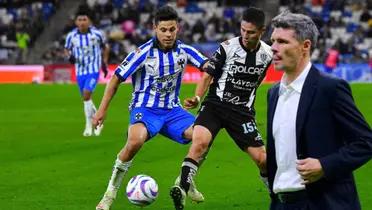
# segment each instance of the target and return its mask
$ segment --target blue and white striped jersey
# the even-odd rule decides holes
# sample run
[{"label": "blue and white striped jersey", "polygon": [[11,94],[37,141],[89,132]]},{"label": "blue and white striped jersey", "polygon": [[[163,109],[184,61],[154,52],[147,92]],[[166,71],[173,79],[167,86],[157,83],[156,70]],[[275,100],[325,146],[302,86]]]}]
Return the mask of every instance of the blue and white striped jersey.
[{"label": "blue and white striped jersey", "polygon": [[65,44],[65,48],[71,51],[72,55],[76,58],[75,69],[76,67],[76,75],[79,76],[98,73],[101,67],[102,59],[102,48],[106,43],[106,39],[103,33],[94,27],[89,27],[88,33],[80,33],[77,28],[68,33]]},{"label": "blue and white striped jersey", "polygon": [[194,48],[177,40],[174,48],[166,52],[159,49],[156,38],[153,38],[129,54],[117,68],[115,73],[119,79],[123,81],[132,75],[133,92],[131,104],[129,105],[130,109],[136,107],[148,107],[172,109],[170,108],[181,106],[179,98],[180,87],[182,78],[186,64],[190,63],[200,69],[207,60],[207,58]]}]

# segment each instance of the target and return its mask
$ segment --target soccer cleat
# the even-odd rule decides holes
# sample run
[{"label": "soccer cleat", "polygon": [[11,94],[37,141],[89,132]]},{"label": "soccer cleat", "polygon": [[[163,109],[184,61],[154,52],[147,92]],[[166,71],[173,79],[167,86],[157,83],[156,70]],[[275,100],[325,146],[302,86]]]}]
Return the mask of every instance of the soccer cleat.
[{"label": "soccer cleat", "polygon": [[183,210],[186,202],[186,194],[185,192],[180,186],[176,185],[172,187],[170,191],[170,195],[173,201],[175,209],[178,210]]},{"label": "soccer cleat", "polygon": [[113,191],[115,190],[111,191],[108,191],[106,192],[101,200],[96,207],[96,210],[109,210],[114,200],[115,200],[117,191]]},{"label": "soccer cleat", "polygon": [[92,136],[92,127],[90,127],[86,126],[84,132],[83,131],[83,136],[88,137],[88,136]]},{"label": "soccer cleat", "polygon": [[[199,203],[204,201],[204,197],[202,193],[197,190],[196,187],[195,183],[192,179],[192,182],[188,191],[187,196],[194,202]],[[175,185],[180,186],[180,176],[178,176],[175,181]]]},{"label": "soccer cleat", "polygon": [[96,136],[100,136],[101,133],[103,128],[103,124],[99,125],[97,125],[97,126],[94,130],[94,135]]}]

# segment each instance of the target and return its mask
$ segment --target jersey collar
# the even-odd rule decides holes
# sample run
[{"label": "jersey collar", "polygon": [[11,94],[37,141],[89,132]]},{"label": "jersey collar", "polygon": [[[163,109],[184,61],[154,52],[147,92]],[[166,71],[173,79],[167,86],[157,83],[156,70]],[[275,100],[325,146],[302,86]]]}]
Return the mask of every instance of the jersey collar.
[{"label": "jersey collar", "polygon": [[[160,48],[159,41],[156,37],[154,37],[152,38],[153,42],[153,46],[151,47],[156,48],[157,48],[161,51],[166,52],[170,50],[168,50],[164,51],[164,50]],[[178,45],[180,42],[179,40],[176,40],[172,48],[170,48],[174,51],[177,51]]]},{"label": "jersey collar", "polygon": [[76,28],[78,34],[86,34],[91,33],[91,27],[88,27],[88,29],[86,33],[84,33],[80,32],[78,28]]},{"label": "jersey collar", "polygon": [[243,44],[241,35],[239,38],[239,42],[242,48],[248,53],[255,53],[260,49],[261,43],[259,39],[258,43],[259,42],[256,49],[253,50],[246,48]]}]

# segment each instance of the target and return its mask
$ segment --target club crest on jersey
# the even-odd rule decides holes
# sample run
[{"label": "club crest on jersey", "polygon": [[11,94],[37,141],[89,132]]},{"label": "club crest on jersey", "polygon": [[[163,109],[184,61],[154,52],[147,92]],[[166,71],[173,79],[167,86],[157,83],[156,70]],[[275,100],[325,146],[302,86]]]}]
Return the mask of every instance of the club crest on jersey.
[{"label": "club crest on jersey", "polygon": [[177,62],[178,66],[179,64],[183,69],[185,65],[185,59],[182,58],[178,60]]},{"label": "club crest on jersey", "polygon": [[266,59],[267,61],[268,57],[267,55],[262,53],[261,55],[260,53],[260,57],[262,61],[262,63],[266,64],[267,63]]},{"label": "club crest on jersey", "polygon": [[138,120],[142,119],[143,115],[142,113],[136,113],[135,115],[135,119]]}]

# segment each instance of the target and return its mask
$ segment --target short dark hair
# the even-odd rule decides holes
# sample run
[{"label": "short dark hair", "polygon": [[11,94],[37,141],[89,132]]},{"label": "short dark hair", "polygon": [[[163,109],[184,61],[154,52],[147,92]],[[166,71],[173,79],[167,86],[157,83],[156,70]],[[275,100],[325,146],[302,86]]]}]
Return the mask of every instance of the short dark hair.
[{"label": "short dark hair", "polygon": [[264,11],[258,8],[252,7],[250,7],[243,11],[242,18],[241,20],[244,21],[252,23],[258,27],[256,28],[260,28],[264,27],[265,23],[265,16]]},{"label": "short dark hair", "polygon": [[80,6],[78,10],[75,17],[77,18],[79,16],[86,16],[92,21],[93,21],[93,17],[94,19],[92,12],[89,8],[88,6]]},{"label": "short dark hair", "polygon": [[176,10],[171,7],[167,5],[160,7],[156,12],[154,18],[154,23],[157,24],[161,21],[176,20],[178,23],[178,15],[176,11]]}]

